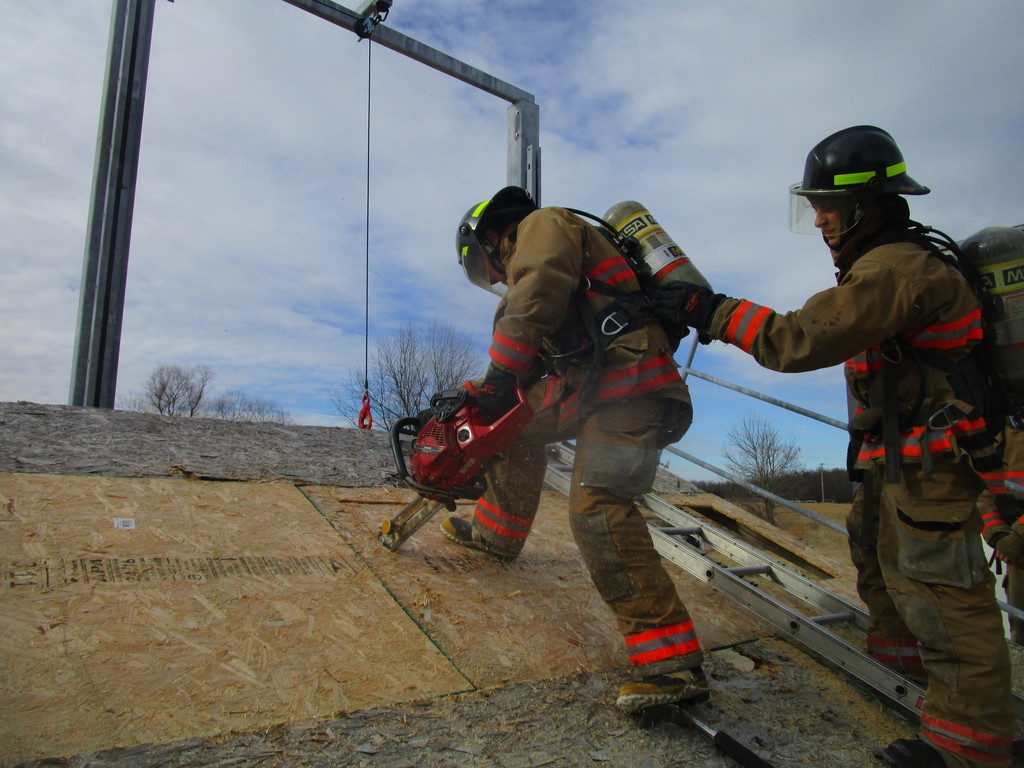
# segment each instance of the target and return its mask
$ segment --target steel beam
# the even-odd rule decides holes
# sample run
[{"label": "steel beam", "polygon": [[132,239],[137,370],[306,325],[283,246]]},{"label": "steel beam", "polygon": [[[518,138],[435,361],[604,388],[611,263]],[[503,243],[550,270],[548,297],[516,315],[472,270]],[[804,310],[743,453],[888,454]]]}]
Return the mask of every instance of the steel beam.
[{"label": "steel beam", "polygon": [[93,187],[80,293],[79,317],[69,398],[70,404],[114,408],[116,382],[143,114],[151,41],[155,0],[113,0],[105,89],[97,142]]},{"label": "steel beam", "polygon": [[[377,44],[400,53],[416,61],[509,102],[534,101],[533,95],[413,39],[382,24],[378,24],[372,31],[372,40]],[[362,17],[353,11],[329,0],[283,0],[288,3],[327,21],[355,32]]]},{"label": "steel beam", "polygon": [[[532,94],[413,39],[382,24],[373,28],[371,38],[373,42],[510,103],[507,116],[508,136],[507,184],[525,187],[540,205],[540,174],[539,109]],[[329,0],[283,0],[320,18],[355,32],[363,16]]]}]

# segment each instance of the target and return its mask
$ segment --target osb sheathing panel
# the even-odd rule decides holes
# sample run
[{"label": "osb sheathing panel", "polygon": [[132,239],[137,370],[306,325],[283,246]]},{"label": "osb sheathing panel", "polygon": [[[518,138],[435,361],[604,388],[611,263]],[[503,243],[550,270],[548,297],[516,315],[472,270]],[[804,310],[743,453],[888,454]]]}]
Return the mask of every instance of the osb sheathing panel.
[{"label": "osb sheathing panel", "polygon": [[299,490],[289,484],[210,483],[175,479],[122,479],[0,474],[0,689],[0,764],[10,765],[26,759],[204,735],[465,690],[472,686],[429,640]]},{"label": "osb sheathing panel", "polygon": [[[844,578],[851,575],[852,565],[849,560],[838,560],[826,552],[812,546],[798,537],[735,504],[713,494],[703,493],[691,494],[664,494],[664,499],[682,508],[693,507],[699,514],[702,507],[709,507],[724,516],[733,520],[741,530],[751,533],[763,540],[772,543],[798,560],[803,560],[823,572],[826,578]],[[788,510],[780,510],[780,513],[788,513]]]},{"label": "osb sheathing panel", "polygon": [[[394,516],[415,494],[409,490],[306,487],[305,492],[388,588],[475,685],[485,687],[511,680],[543,679],[576,672],[629,666],[623,642],[610,612],[594,588],[570,533],[566,497],[546,491],[530,536],[521,556],[513,563],[504,563],[446,540],[439,528],[444,509],[417,532],[395,553],[386,549],[375,540],[381,522]],[[693,617],[702,646],[709,649],[736,644],[771,632],[768,626],[702,582],[670,563],[665,563]],[[472,503],[459,503],[457,515],[472,516]]]}]

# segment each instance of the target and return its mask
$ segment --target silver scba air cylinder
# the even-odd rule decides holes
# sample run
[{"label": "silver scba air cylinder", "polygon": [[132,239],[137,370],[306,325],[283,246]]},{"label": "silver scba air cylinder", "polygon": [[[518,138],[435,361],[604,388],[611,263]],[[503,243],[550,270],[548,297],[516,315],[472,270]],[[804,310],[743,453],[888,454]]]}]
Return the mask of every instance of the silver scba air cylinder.
[{"label": "silver scba air cylinder", "polygon": [[649,211],[637,201],[624,201],[612,206],[602,217],[622,234],[634,237],[640,244],[641,267],[655,283],[678,282],[690,282],[710,288],[710,284]]},{"label": "silver scba air cylinder", "polygon": [[962,241],[960,247],[964,255],[974,266],[981,275],[985,291],[989,299],[985,313],[994,366],[1016,409],[1024,405],[1024,231],[1018,228],[993,226],[981,230]]}]

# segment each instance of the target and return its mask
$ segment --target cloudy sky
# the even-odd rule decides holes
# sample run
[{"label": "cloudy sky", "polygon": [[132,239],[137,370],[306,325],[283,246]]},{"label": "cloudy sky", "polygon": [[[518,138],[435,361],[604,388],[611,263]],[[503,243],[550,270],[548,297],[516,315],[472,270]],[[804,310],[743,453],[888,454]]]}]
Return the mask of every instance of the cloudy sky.
[{"label": "cloudy sky", "polygon": [[[363,360],[366,279],[371,345],[406,322],[442,321],[474,335],[484,352],[495,299],[466,282],[454,259],[454,229],[464,211],[505,184],[506,103],[379,46],[373,46],[280,0],[157,0],[117,390],[119,399],[139,390],[157,364],[207,365],[215,369],[214,390],[237,389],[278,402],[298,424],[349,425],[356,414],[338,415],[327,398]],[[624,198],[643,201],[718,290],[787,311],[834,281],[829,257],[819,239],[787,231],[788,185],[799,179],[808,149],[836,129],[876,123],[895,135],[914,177],[934,192],[912,201],[915,218],[962,238],[986,226],[1024,224],[1024,49],[1018,42],[1024,19],[1021,0],[785,0],[655,0],[634,4],[605,0],[396,0],[386,25],[535,95],[541,118],[543,202],[602,213]],[[0,400],[67,403],[111,5],[110,0],[0,0]],[[691,379],[698,420],[678,447],[718,465],[726,432],[749,413],[776,418],[783,436],[799,441],[808,467],[842,465],[845,435],[702,381]],[[718,344],[698,349],[694,368],[842,420],[847,410],[840,368],[799,375],[774,375],[733,349]],[[693,480],[708,472],[674,458],[673,468]],[[367,76],[373,86],[367,139]]]}]

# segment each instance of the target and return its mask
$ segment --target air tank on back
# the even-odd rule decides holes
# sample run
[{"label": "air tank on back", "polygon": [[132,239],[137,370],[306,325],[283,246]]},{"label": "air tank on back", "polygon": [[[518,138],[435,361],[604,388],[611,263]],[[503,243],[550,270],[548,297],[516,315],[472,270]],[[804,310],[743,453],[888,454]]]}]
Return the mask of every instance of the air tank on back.
[{"label": "air tank on back", "polygon": [[1012,407],[1019,419],[1024,402],[1024,232],[1019,228],[994,226],[985,228],[960,242],[961,251],[981,275],[985,291],[989,297],[988,306],[984,310],[989,344],[993,355],[996,372],[1012,402]]},{"label": "air tank on back", "polygon": [[655,283],[680,282],[690,282],[710,288],[710,284],[649,211],[641,203],[631,200],[617,203],[604,214],[603,219],[622,234],[636,238],[640,245],[641,267]]}]

